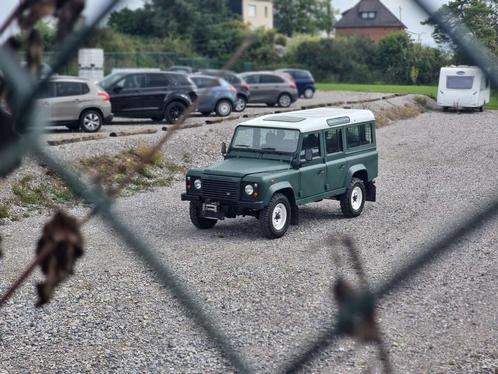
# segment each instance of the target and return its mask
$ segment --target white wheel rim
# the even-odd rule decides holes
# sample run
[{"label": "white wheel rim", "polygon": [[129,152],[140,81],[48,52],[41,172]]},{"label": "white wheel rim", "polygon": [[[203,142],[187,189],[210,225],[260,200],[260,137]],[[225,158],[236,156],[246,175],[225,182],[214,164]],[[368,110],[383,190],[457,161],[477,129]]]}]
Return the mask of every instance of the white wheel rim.
[{"label": "white wheel rim", "polygon": [[280,106],[285,107],[289,106],[291,104],[291,100],[289,96],[287,95],[282,95],[279,101]]},{"label": "white wheel rim", "polygon": [[237,98],[236,105],[236,110],[239,111],[243,111],[245,108],[245,100],[241,98],[239,98],[238,100]]},{"label": "white wheel rim", "polygon": [[225,102],[224,102],[219,105],[219,113],[222,115],[228,115],[230,113],[230,109],[231,109],[229,104]]},{"label": "white wheel rim", "polygon": [[313,91],[310,89],[306,89],[304,95],[305,93],[305,97],[307,98],[311,98],[313,95]]},{"label": "white wheel rim", "polygon": [[361,206],[363,201],[363,193],[360,187],[356,186],[353,190],[351,196],[351,205],[352,207],[355,211],[360,209]]},{"label": "white wheel rim", "polygon": [[84,127],[89,130],[94,130],[98,128],[100,124],[100,119],[98,115],[94,113],[90,113],[84,116]]},{"label": "white wheel rim", "polygon": [[279,231],[283,229],[284,228],[287,221],[287,209],[285,205],[281,203],[278,203],[273,210],[272,215],[272,224],[275,230]]}]

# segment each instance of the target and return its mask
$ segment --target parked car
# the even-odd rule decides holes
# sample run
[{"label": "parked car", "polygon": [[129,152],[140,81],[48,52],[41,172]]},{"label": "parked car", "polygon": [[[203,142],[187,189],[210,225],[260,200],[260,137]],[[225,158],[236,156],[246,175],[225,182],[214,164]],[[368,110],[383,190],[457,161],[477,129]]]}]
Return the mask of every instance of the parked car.
[{"label": "parked car", "polygon": [[197,85],[199,98],[196,109],[204,115],[209,115],[214,111],[218,116],[225,117],[231,114],[237,99],[237,89],[222,78],[196,74],[190,77],[192,81]]},{"label": "parked car", "polygon": [[262,234],[270,239],[283,236],[291,224],[297,225],[299,221],[299,206],[329,198],[339,200],[342,212],[347,217],[358,217],[362,212],[366,201],[376,201],[376,187],[374,181],[378,174],[378,153],[376,147],[375,118],[372,112],[367,110],[332,108],[320,108],[284,114],[262,116],[240,124],[235,130],[230,146],[222,145],[222,153],[225,160],[215,165],[202,169],[190,169],[186,176],[186,192],[181,195],[182,200],[190,202],[189,214],[193,225],[200,229],[208,229],[214,227],[217,221],[242,215],[253,216],[259,219]]},{"label": "parked car", "polygon": [[234,108],[234,112],[240,112],[244,111],[249,101],[250,95],[250,90],[248,84],[235,73],[227,70],[211,69],[200,70],[201,74],[219,77],[223,78],[237,89],[237,97]]},{"label": "parked car", "polygon": [[309,71],[300,69],[280,69],[276,72],[281,72],[289,74],[295,82],[298,90],[299,97],[303,96],[308,99],[313,97],[316,90],[315,85],[315,81],[312,75]]},{"label": "parked car", "polygon": [[449,109],[479,109],[482,113],[485,104],[489,103],[490,99],[490,83],[485,74],[478,66],[451,66],[449,67],[441,67],[437,99],[437,104],[443,108],[443,112]]},{"label": "parked car", "polygon": [[189,66],[183,66],[175,65],[170,67],[166,70],[187,74],[192,74],[193,72],[193,68]]},{"label": "parked car", "polygon": [[196,87],[187,75],[174,72],[122,72],[109,75],[98,83],[111,95],[112,110],[115,116],[134,118],[150,118],[155,121],[165,120],[171,124],[176,123],[197,98]]},{"label": "parked car", "polygon": [[42,96],[37,102],[44,108],[48,115],[50,123],[56,125],[64,125],[71,129],[80,129],[86,132],[95,132],[99,131],[103,124],[111,121],[113,117],[111,109],[110,98],[109,94],[103,90],[94,83],[78,77],[62,76],[53,76],[48,83],[47,89]]},{"label": "parked car", "polygon": [[277,104],[281,107],[287,108],[298,99],[298,93],[295,83],[281,74],[273,72],[261,72],[250,72],[239,74],[239,75],[249,86],[251,95],[248,103],[263,103],[269,106],[273,106]]}]

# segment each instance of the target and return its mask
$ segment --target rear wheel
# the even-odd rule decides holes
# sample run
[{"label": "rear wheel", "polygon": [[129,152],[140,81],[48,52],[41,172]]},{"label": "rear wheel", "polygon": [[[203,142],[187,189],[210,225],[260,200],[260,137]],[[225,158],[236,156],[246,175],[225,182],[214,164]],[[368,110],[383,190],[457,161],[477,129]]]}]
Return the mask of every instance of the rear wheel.
[{"label": "rear wheel", "polygon": [[273,239],[281,237],[285,234],[289,227],[291,216],[291,209],[290,204],[286,196],[277,192],[269,202],[268,206],[261,211],[259,218],[261,231],[264,236],[270,239]]},{"label": "rear wheel", "polygon": [[311,99],[314,95],[314,90],[311,88],[307,88],[305,89],[303,94],[306,99]]},{"label": "rear wheel", "polygon": [[356,178],[352,178],[351,182],[348,188],[345,193],[341,196],[340,203],[342,212],[345,217],[351,218],[359,216],[361,214],[364,207],[365,201],[366,192],[363,180]]},{"label": "rear wheel", "polygon": [[215,109],[216,113],[218,116],[225,117],[231,114],[232,110],[232,103],[228,100],[223,99],[218,102]]},{"label": "rear wheel", "polygon": [[237,112],[241,112],[245,110],[247,105],[247,99],[246,99],[242,96],[238,96],[235,103],[234,111]]},{"label": "rear wheel", "polygon": [[290,95],[285,93],[283,94],[281,94],[278,99],[278,105],[281,107],[285,108],[289,107],[292,103],[292,99]]},{"label": "rear wheel", "polygon": [[165,112],[165,118],[168,124],[175,124],[179,122],[183,117],[184,114],[186,110],[186,106],[182,103],[178,101],[175,101],[167,105]]},{"label": "rear wheel", "polygon": [[201,216],[201,207],[200,205],[193,202],[190,202],[190,208],[189,210],[191,222],[192,222],[194,226],[200,229],[208,229],[212,228],[216,225],[217,221],[216,219],[211,219],[205,218]]},{"label": "rear wheel", "polygon": [[99,131],[103,124],[103,120],[102,116],[98,111],[94,110],[86,110],[81,114],[80,119],[80,124],[79,124],[81,129],[86,132],[90,132],[90,133]]}]

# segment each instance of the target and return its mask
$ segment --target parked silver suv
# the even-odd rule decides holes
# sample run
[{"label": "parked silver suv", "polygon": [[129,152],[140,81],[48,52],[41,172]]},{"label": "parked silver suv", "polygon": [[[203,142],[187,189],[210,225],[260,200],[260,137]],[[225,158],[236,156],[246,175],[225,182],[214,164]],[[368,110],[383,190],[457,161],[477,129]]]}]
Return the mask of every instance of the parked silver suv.
[{"label": "parked silver suv", "polygon": [[65,76],[55,76],[48,82],[48,87],[44,95],[37,101],[41,106],[45,107],[50,123],[54,125],[64,125],[69,128],[75,130],[80,129],[86,132],[97,132],[101,128],[103,124],[112,121],[113,115],[111,111],[110,96],[94,83],[82,78]]},{"label": "parked silver suv", "polygon": [[269,106],[274,106],[277,104],[281,107],[287,108],[298,99],[298,93],[296,85],[287,74],[263,71],[259,72],[250,72],[239,74],[240,77],[249,85],[250,95],[249,103],[261,103],[266,104]]}]

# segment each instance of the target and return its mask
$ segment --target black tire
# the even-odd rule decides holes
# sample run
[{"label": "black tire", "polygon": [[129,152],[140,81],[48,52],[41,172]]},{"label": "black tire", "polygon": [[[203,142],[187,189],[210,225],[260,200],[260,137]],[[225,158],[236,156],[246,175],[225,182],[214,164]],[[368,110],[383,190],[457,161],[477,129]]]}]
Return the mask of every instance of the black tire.
[{"label": "black tire", "polygon": [[226,117],[228,116],[232,113],[233,107],[231,100],[223,99],[216,104],[215,111],[217,115],[221,117]]},{"label": "black tire", "polygon": [[204,230],[213,228],[216,225],[217,221],[216,219],[211,219],[205,218],[200,215],[201,211],[201,206],[198,204],[193,203],[195,202],[190,202],[190,206],[189,211],[191,221],[196,228]]},{"label": "black tire", "polygon": [[[345,193],[341,196],[340,201],[341,210],[345,217],[350,218],[359,216],[362,212],[364,207],[366,195],[366,191],[365,186],[363,180],[356,178],[352,178],[349,186]],[[357,205],[357,199],[361,199],[359,207]]]},{"label": "black tire", "polygon": [[186,105],[179,101],[174,101],[167,105],[164,116],[168,124],[175,124],[182,120],[183,116],[187,108]]},{"label": "black tire", "polygon": [[245,96],[238,95],[237,98],[237,100],[234,106],[234,111],[237,112],[242,112],[246,109],[247,105],[247,98],[243,97]]},{"label": "black tire", "polygon": [[303,93],[303,97],[307,99],[309,99],[313,98],[315,91],[311,88],[309,87],[305,89]]},{"label": "black tire", "polygon": [[287,108],[288,106],[289,108],[292,103],[292,98],[289,94],[285,93],[284,93],[280,95],[277,102],[279,107]]},{"label": "black tire", "polygon": [[[291,216],[291,207],[287,197],[279,193],[275,193],[272,197],[268,205],[260,213],[259,217],[261,233],[267,238],[273,239],[282,237],[287,231],[290,224]],[[276,211],[276,209],[286,209],[284,220],[282,227],[276,227],[275,224],[278,220],[277,215],[282,219],[281,212]]]},{"label": "black tire", "polygon": [[103,118],[101,113],[96,110],[90,109],[85,111],[80,115],[79,128],[85,132],[91,133],[98,132],[101,128],[103,124]]},{"label": "black tire", "polygon": [[202,112],[200,113],[204,116],[210,116],[211,112]]}]

